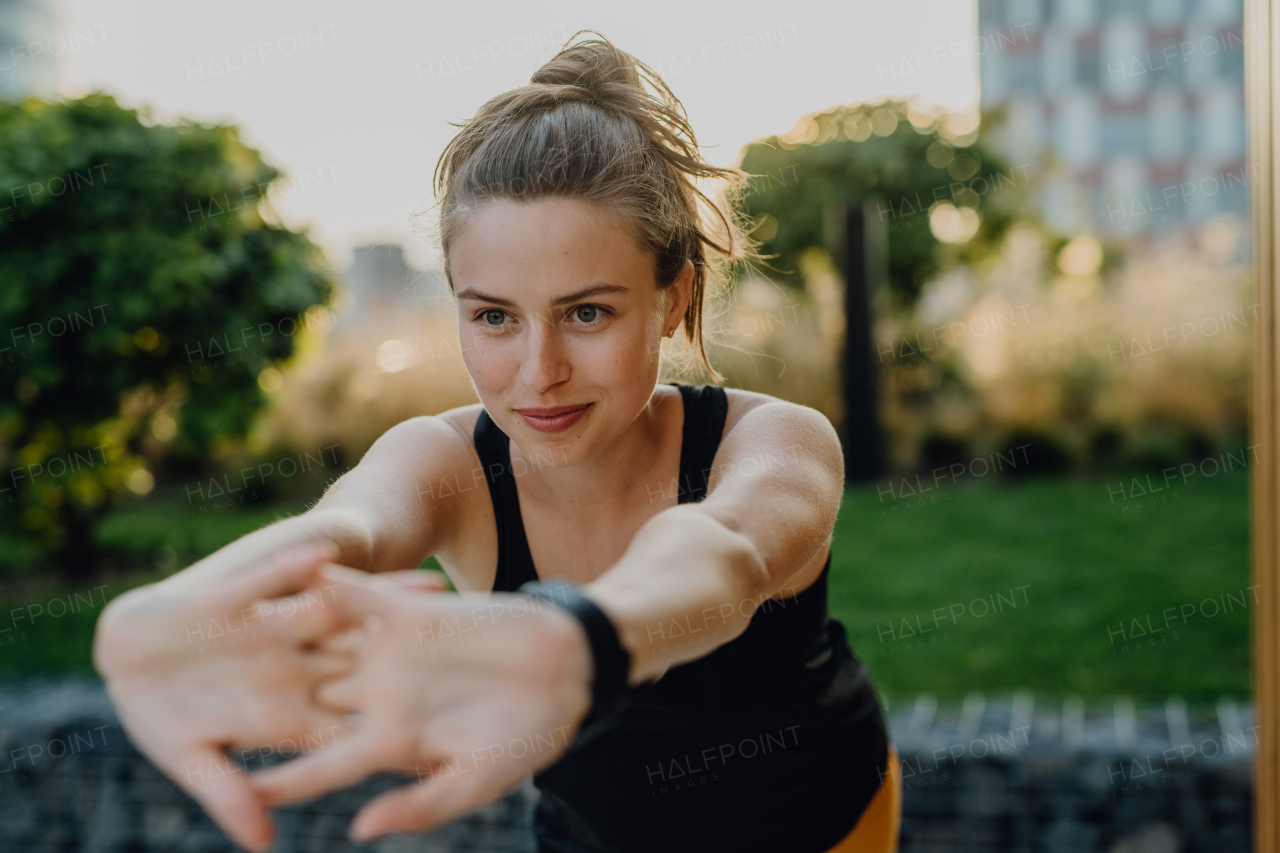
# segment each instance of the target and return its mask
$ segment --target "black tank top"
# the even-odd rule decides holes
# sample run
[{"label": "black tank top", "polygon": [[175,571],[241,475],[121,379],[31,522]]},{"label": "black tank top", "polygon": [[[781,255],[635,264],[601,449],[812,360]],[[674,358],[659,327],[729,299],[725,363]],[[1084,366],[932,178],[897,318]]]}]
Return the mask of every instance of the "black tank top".
[{"label": "black tank top", "polygon": [[[825,853],[848,834],[879,787],[887,762],[887,735],[875,690],[865,669],[848,644],[844,626],[826,613],[830,556],[816,581],[796,596],[763,602],[744,633],[701,658],[670,668],[659,680],[632,688],[618,709],[582,729],[560,760],[533,777],[541,795],[534,821],[540,853],[780,853]],[[509,439],[483,410],[474,429],[475,446],[486,471],[499,534],[499,554],[494,591],[511,591],[538,577],[529,551],[510,462]],[[702,501],[727,414],[727,395],[720,386],[671,384],[679,388],[685,405],[677,502]],[[674,644],[702,644],[715,624],[672,624],[659,637]]]}]

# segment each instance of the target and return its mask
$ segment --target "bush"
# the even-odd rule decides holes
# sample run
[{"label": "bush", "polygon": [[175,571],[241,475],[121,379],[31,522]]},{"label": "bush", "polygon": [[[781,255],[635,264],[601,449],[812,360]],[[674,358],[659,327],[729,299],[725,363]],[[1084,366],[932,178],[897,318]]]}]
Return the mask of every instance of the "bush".
[{"label": "bush", "polygon": [[266,400],[259,381],[265,369],[292,355],[300,316],[330,295],[331,282],[319,252],[306,235],[268,222],[258,209],[266,191],[281,174],[241,141],[235,127],[152,123],[102,93],[64,102],[0,103],[0,189],[10,196],[12,210],[0,222],[0,327],[17,332],[6,356],[14,394],[0,394],[0,455],[18,485],[15,529],[42,545],[69,577],[89,574],[100,557],[94,530],[109,507],[126,491],[144,494],[154,487],[153,470],[167,454],[199,462],[214,448],[243,437]]},{"label": "bush", "polygon": [[927,435],[921,445],[920,452],[920,468],[930,471],[955,464],[968,464],[974,456],[965,438],[934,432]]},{"label": "bush", "polygon": [[1214,443],[1202,430],[1190,425],[1160,425],[1141,428],[1128,437],[1118,453],[1117,469],[1141,473],[1157,473],[1184,463],[1203,459],[1214,454]]},{"label": "bush", "polygon": [[1000,443],[998,453],[1005,456],[1013,455],[1015,465],[1005,470],[1008,476],[1019,479],[1032,476],[1051,476],[1064,474],[1072,468],[1072,454],[1069,448],[1049,433],[1026,429],[1010,431]]}]

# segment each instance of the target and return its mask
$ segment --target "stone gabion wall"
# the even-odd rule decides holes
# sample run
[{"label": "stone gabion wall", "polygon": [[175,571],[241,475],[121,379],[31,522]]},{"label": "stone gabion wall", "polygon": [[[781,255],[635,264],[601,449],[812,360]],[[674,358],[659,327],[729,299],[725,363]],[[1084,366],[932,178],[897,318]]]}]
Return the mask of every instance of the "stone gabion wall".
[{"label": "stone gabion wall", "polygon": [[[1086,709],[1080,703],[1037,703],[1029,693],[991,702],[974,693],[960,707],[942,708],[926,695],[891,711],[891,729],[902,758],[904,797],[902,853],[957,853],[980,850],[1061,853],[1183,853],[1250,850],[1250,769],[1255,742],[1250,713],[1225,702],[1211,719],[1189,716],[1177,701],[1139,713],[1124,701]],[[0,851],[124,853],[236,850],[195,803],[138,754],[124,735],[99,683],[91,679],[27,679],[0,684]],[[280,853],[511,851],[534,853],[529,825],[538,793],[527,783],[504,799],[435,832],[357,846],[345,836],[352,815],[371,795],[404,782],[383,776],[309,803],[277,811]]]},{"label": "stone gabion wall", "polygon": [[[196,803],[135,751],[119,724],[100,683],[89,679],[38,679],[0,684],[0,851],[19,853],[158,853],[164,851],[231,853],[239,849],[213,824]],[[339,853],[345,851],[377,851],[381,853],[452,853],[456,851],[533,853],[535,847],[529,827],[537,791],[528,785],[506,798],[431,834],[387,839],[366,846],[348,840],[346,830],[355,811],[373,795],[405,782],[395,777],[376,778],[312,802],[276,811],[279,853]]]},{"label": "stone gabion wall", "polygon": [[943,710],[927,695],[889,715],[894,738],[902,755],[904,792],[903,853],[988,850],[1057,853],[1195,853],[1199,851],[1247,851],[1251,849],[1251,771],[1257,733],[1250,712],[1229,700],[1220,701],[1215,714],[1193,716],[1177,698],[1140,712],[1124,699],[1089,706],[1075,700],[1037,702],[1030,692],[991,702],[975,692],[960,706]]}]

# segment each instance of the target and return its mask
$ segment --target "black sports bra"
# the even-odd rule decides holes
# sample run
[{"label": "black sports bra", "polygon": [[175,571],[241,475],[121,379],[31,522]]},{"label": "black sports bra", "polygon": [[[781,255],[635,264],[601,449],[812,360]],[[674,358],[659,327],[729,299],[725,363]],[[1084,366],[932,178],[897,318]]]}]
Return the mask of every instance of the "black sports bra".
[{"label": "black sports bra", "polygon": [[[847,835],[879,786],[887,761],[887,738],[876,695],[864,666],[847,644],[844,626],[826,613],[830,555],[816,581],[795,596],[763,602],[745,632],[705,656],[668,670],[659,680],[632,688],[619,709],[581,730],[562,759],[533,778],[542,795],[534,821],[541,851],[635,853],[719,850],[728,853],[823,853]],[[483,410],[474,429],[475,445],[487,475],[500,539],[494,591],[512,591],[538,576],[528,547],[510,458],[509,439]],[[681,391],[684,407],[678,503],[702,501],[727,414],[727,397],[723,388],[672,383]],[[661,639],[676,643],[704,643],[706,627],[671,624]]]}]

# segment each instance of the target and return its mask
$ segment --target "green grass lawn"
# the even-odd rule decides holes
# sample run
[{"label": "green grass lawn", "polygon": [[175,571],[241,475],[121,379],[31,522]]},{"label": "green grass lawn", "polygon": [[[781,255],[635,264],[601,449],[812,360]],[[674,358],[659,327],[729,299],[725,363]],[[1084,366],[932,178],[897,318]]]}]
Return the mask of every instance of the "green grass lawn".
[{"label": "green grass lawn", "polygon": [[[1115,695],[1155,698],[1177,693],[1196,703],[1249,694],[1249,620],[1253,607],[1248,568],[1248,483],[1240,473],[1192,480],[1155,495],[1154,505],[1109,496],[1108,484],[1048,480],[1017,484],[984,482],[928,493],[922,504],[880,497],[876,486],[852,488],[846,493],[833,544],[830,611],[847,626],[851,642],[870,667],[880,689],[891,696],[926,692],[956,698],[975,688],[996,692],[1023,687],[1050,694]],[[0,602],[0,661],[0,671],[88,671],[93,622],[104,601],[286,514],[278,508],[195,517],[178,507],[118,513],[105,523],[101,537],[109,547],[154,555],[149,568],[68,590],[51,584],[28,588],[19,601]]]},{"label": "green grass lawn", "polygon": [[[45,577],[23,582],[20,595],[9,594],[10,601],[0,597],[0,672],[92,672],[90,651],[96,618],[106,601],[133,587],[153,581],[288,513],[278,508],[232,511],[192,517],[182,505],[121,512],[106,519],[98,536],[107,549],[148,555],[146,568],[70,586]],[[10,545],[0,539],[0,549]]]},{"label": "green grass lawn", "polygon": [[1201,704],[1225,694],[1246,698],[1250,692],[1249,621],[1254,604],[1249,577],[1248,480],[1240,473],[1195,479],[1139,500],[1121,500],[1118,477],[1109,483],[1043,481],[1020,484],[983,483],[927,494],[922,505],[880,498],[876,487],[850,489],[845,496],[833,546],[830,610],[849,630],[850,642],[868,664],[880,689],[890,695],[925,691],[956,698],[971,689],[998,691],[1021,686],[1054,694],[1165,696],[1176,693]]}]

